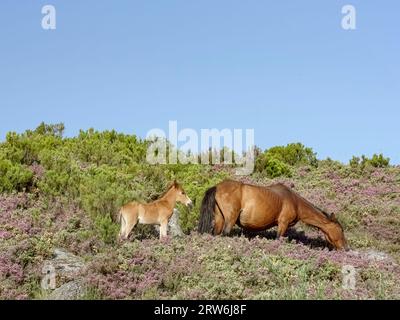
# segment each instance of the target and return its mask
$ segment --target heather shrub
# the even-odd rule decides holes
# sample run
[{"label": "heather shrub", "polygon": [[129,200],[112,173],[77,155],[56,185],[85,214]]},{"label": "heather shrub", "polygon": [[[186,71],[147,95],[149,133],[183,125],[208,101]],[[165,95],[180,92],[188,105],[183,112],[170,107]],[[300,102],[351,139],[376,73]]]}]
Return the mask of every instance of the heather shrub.
[{"label": "heather shrub", "polygon": [[328,157],[328,158],[323,160],[319,160],[318,164],[318,168],[322,169],[323,170],[329,170],[337,172],[340,171],[344,170],[346,167],[344,164],[338,161],[332,160],[332,159]]}]

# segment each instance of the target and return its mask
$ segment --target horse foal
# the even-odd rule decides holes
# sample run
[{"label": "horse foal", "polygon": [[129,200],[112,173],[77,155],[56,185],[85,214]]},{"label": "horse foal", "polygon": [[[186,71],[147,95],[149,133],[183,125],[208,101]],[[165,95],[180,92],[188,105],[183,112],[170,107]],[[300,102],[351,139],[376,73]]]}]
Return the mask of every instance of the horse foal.
[{"label": "horse foal", "polygon": [[126,240],[133,229],[138,223],[145,224],[160,225],[160,239],[161,239],[167,236],[168,223],[173,213],[176,203],[179,202],[187,206],[192,206],[192,202],[183,189],[181,185],[174,181],[174,182],[162,197],[151,203],[130,202],[121,208],[119,214],[119,220],[121,224],[121,228],[119,236],[120,240]]}]

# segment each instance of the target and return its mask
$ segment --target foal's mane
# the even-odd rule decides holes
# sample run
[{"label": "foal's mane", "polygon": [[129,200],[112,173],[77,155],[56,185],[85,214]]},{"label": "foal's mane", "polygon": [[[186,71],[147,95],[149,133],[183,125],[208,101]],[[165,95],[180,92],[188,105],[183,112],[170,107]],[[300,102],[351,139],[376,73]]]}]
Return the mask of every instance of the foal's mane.
[{"label": "foal's mane", "polygon": [[174,182],[170,183],[165,191],[156,198],[156,200],[163,198],[173,187],[179,188],[180,187],[179,182],[178,184],[175,180]]}]

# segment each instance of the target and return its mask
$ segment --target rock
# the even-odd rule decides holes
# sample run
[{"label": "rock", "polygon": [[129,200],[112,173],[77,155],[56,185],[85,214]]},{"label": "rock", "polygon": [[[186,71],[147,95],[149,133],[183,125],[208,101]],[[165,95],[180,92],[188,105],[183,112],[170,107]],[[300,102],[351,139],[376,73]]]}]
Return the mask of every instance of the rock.
[{"label": "rock", "polygon": [[381,261],[389,261],[393,262],[393,260],[390,255],[389,255],[386,253],[370,249],[365,251],[351,250],[351,252],[357,256],[359,256],[363,257],[368,260]]},{"label": "rock", "polygon": [[79,277],[79,273],[84,269],[85,265],[83,259],[62,249],[55,249],[52,259],[45,261],[42,268],[43,278],[42,276],[41,287],[47,295],[43,299],[54,300],[72,300],[81,298],[84,293],[84,286],[80,279],[76,279]]},{"label": "rock", "polygon": [[50,293],[47,297],[46,300],[75,300],[80,299],[84,296],[85,290],[84,286],[81,281],[77,280],[78,281],[71,281],[64,284]]},{"label": "rock", "polygon": [[368,259],[372,260],[381,261],[386,260],[390,260],[390,256],[387,254],[386,253],[373,250],[368,250],[366,253]]},{"label": "rock", "polygon": [[[173,210],[173,214],[170,219],[168,225],[168,232],[167,234],[173,237],[179,237],[184,235],[184,234],[179,224],[179,210],[175,209]],[[155,227],[156,231],[159,232],[159,226],[157,225]]]},{"label": "rock", "polygon": [[180,226],[179,221],[179,216],[180,214],[178,210],[174,208],[174,212],[169,221],[168,227],[169,225],[169,231],[172,236],[175,237],[183,236],[184,234]]},{"label": "rock", "polygon": [[72,254],[62,249],[55,249],[54,252],[53,258],[44,262],[43,270],[51,270],[59,277],[68,278],[66,279],[74,280],[74,277],[83,269],[85,265],[83,259]]}]

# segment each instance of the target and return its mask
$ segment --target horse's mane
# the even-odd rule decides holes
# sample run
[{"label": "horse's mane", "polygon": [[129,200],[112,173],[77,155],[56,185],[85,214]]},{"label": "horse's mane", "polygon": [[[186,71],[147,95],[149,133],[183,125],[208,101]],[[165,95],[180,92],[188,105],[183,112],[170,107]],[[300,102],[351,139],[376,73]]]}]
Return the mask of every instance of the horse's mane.
[{"label": "horse's mane", "polygon": [[296,193],[295,193],[298,197],[308,205],[312,207],[314,209],[325,216],[329,221],[334,221],[332,215],[319,207],[315,205],[303,197]]},{"label": "horse's mane", "polygon": [[331,221],[332,221],[332,216],[331,214],[316,206],[317,205],[312,204],[313,207],[318,211],[319,211],[327,218]]},{"label": "horse's mane", "polygon": [[[322,214],[330,221],[334,222],[334,220],[331,214],[326,211],[315,205],[287,186],[285,184],[281,183],[276,183],[279,185],[283,186],[285,189],[299,198],[308,205],[317,211]],[[251,184],[250,185],[256,186],[258,185]]]}]

